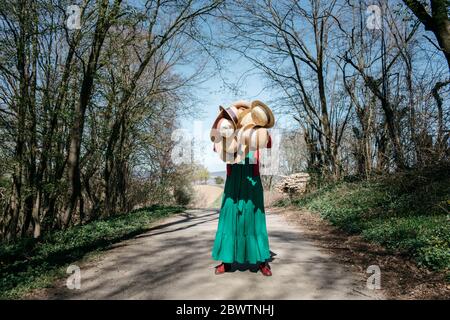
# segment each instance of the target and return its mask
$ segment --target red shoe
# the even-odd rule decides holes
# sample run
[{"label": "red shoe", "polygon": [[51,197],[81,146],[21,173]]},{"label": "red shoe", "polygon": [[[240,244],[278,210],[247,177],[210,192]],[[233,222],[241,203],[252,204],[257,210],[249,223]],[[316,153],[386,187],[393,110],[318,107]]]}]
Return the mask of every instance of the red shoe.
[{"label": "red shoe", "polygon": [[223,263],[222,262],[219,266],[215,267],[215,274],[217,275],[224,274],[227,270],[228,272],[228,268],[227,264]]},{"label": "red shoe", "polygon": [[264,276],[272,276],[272,274],[270,266],[267,264],[261,264],[260,263],[259,268],[261,272]]}]

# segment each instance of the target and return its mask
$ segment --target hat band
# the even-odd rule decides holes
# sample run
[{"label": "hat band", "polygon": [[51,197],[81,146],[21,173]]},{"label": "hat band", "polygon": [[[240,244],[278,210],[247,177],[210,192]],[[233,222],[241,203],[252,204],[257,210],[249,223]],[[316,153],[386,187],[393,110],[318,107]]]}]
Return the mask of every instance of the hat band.
[{"label": "hat band", "polygon": [[233,109],[229,107],[229,108],[226,109],[226,111],[230,116],[233,119],[231,119],[236,125],[238,122],[238,118],[236,114]]}]

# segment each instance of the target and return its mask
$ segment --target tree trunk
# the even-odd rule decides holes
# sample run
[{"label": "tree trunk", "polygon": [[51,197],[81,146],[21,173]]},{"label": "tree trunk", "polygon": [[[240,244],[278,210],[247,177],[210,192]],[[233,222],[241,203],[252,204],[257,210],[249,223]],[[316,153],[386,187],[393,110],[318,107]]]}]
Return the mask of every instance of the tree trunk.
[{"label": "tree trunk", "polygon": [[448,64],[450,70],[450,23],[448,16],[449,5],[447,0],[431,0],[431,7],[432,15],[430,16],[421,2],[417,0],[403,0],[403,1],[420,21],[424,26],[426,31],[432,31],[437,39],[439,45],[443,52]]},{"label": "tree trunk", "polygon": [[93,89],[93,81],[97,71],[98,61],[106,34],[112,22],[117,16],[121,1],[117,0],[114,3],[111,15],[107,15],[108,4],[108,0],[104,0],[100,3],[99,16],[96,25],[94,37],[92,41],[91,49],[87,66],[85,71],[77,104],[75,105],[74,116],[74,120],[71,129],[71,136],[67,162],[69,184],[70,186],[67,205],[62,220],[62,225],[64,228],[68,227],[75,209],[78,203],[81,193],[80,156],[81,144],[84,127],[86,109],[90,101]]},{"label": "tree trunk", "polygon": [[32,210],[33,226],[33,237],[38,239],[41,235],[41,225],[40,221],[41,203],[41,191],[39,190],[36,195],[34,205]]}]

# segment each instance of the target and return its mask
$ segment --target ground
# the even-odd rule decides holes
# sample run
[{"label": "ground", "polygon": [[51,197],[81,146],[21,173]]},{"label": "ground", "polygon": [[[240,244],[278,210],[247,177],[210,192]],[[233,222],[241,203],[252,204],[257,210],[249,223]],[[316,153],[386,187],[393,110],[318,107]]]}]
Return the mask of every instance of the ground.
[{"label": "ground", "polygon": [[[231,272],[216,276],[213,268],[221,262],[211,260],[211,252],[218,220],[220,201],[223,189],[219,186],[200,185],[195,187],[197,195],[193,207],[181,214],[158,221],[147,232],[133,238],[116,244],[106,251],[75,263],[81,268],[81,290],[69,290],[66,286],[66,279],[62,279],[52,288],[32,292],[27,298],[40,299],[449,299],[450,287],[442,275],[417,266],[414,262],[395,253],[389,252],[382,247],[368,242],[356,235],[349,235],[320,218],[319,214],[293,207],[279,208],[271,206],[281,195],[264,192],[270,247],[273,254],[271,262],[273,277],[264,277],[253,265],[234,265]],[[368,289],[367,281],[371,274],[367,272],[368,266],[379,266],[381,273],[381,290]]]},{"label": "ground", "polygon": [[384,295],[382,290],[369,290],[366,285],[367,275],[355,271],[351,266],[336,260],[333,254],[304,235],[304,231],[297,223],[292,223],[286,215],[274,209],[267,208],[267,221],[271,250],[273,254],[272,269],[274,273],[272,277],[265,277],[252,266],[233,266],[232,272],[216,276],[213,269],[219,262],[211,260],[211,251],[218,219],[218,209],[191,209],[181,214],[161,221],[147,232],[129,240],[120,243],[101,255],[80,264],[81,272],[81,290],[68,290],[65,285],[65,280],[61,280],[54,288],[46,290],[39,298],[56,299],[383,299]]}]

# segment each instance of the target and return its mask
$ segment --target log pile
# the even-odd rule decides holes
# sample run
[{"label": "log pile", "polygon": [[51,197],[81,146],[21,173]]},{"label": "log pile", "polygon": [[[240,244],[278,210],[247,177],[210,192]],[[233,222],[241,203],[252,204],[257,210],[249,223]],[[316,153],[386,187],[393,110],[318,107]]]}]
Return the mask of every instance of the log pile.
[{"label": "log pile", "polygon": [[279,192],[287,194],[290,196],[301,194],[306,192],[307,188],[308,181],[310,180],[310,175],[307,173],[297,173],[287,176],[283,177],[283,178],[275,187]]}]

